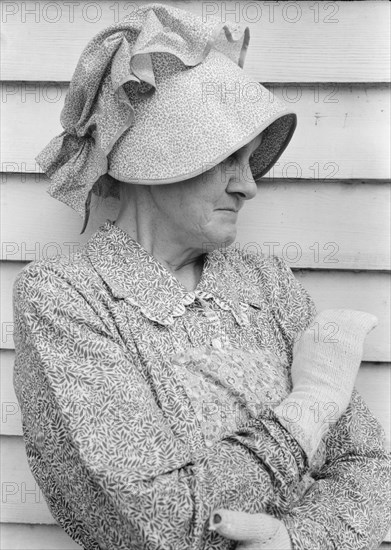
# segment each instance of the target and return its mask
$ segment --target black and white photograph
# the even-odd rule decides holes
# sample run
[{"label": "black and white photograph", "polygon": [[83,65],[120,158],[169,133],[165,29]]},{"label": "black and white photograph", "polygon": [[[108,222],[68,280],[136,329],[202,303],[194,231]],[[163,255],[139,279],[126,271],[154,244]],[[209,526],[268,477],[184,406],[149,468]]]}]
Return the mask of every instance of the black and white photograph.
[{"label": "black and white photograph", "polygon": [[18,0],[1,2],[1,425],[1,490],[0,549],[10,550],[391,550],[391,166],[390,97],[391,5],[387,0],[279,1]]}]

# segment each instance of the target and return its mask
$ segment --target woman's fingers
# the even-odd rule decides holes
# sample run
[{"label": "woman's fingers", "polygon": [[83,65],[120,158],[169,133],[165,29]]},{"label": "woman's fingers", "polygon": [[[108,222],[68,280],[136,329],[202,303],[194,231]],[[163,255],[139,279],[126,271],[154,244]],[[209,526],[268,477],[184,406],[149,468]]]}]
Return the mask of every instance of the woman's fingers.
[{"label": "woman's fingers", "polygon": [[240,541],[237,550],[292,550],[289,534],[283,522],[270,515],[261,513],[255,514],[251,514],[239,511],[235,511],[224,509],[215,509],[210,516],[210,529],[215,531],[224,537],[236,541]]},{"label": "woman's fingers", "polygon": [[[273,518],[264,514],[251,514],[243,512],[224,509],[218,509],[211,514],[210,521],[210,529],[214,530],[224,537],[234,540],[241,541],[247,541],[260,539],[262,536],[262,531],[265,531],[265,521],[264,516],[272,521],[278,521]],[[270,528],[266,530],[270,532]]]}]

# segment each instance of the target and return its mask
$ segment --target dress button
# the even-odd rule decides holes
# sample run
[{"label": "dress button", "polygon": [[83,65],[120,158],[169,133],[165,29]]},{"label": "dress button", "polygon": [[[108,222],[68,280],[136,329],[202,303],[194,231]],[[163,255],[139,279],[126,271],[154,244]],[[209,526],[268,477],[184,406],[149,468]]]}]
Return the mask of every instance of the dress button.
[{"label": "dress button", "polygon": [[213,338],[211,342],[212,346],[218,349],[221,349],[222,347],[222,343],[220,339],[217,338]]}]

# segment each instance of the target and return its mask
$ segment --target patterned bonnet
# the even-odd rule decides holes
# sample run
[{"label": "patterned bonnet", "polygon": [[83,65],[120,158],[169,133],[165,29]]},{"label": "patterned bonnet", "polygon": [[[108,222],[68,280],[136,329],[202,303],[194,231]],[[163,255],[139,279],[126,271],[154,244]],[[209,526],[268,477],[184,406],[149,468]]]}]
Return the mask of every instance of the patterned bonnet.
[{"label": "patterned bonnet", "polygon": [[51,140],[35,159],[52,182],[47,193],[74,208],[84,219],[83,233],[88,221],[92,193],[101,196],[119,197],[118,181],[150,185],[172,183],[189,179],[211,169],[263,132],[263,141],[250,158],[251,173],[256,181],[273,166],[289,142],[296,125],[296,115],[260,84],[248,77],[242,68],[249,40],[249,29],[210,17],[207,21],[189,12],[169,6],[155,3],[142,6],[120,22],[104,29],[89,42],[82,53],[72,78],[61,115],[62,133]]}]

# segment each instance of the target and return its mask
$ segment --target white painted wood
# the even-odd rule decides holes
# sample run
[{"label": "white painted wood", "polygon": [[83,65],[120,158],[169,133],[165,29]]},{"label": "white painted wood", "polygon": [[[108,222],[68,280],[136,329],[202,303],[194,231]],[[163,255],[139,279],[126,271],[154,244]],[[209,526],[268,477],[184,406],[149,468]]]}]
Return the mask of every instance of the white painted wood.
[{"label": "white painted wood", "polygon": [[[356,273],[340,271],[309,271],[298,271],[296,275],[313,298],[319,311],[330,308],[351,308],[371,312],[379,318],[379,325],[368,335],[364,349],[364,361],[386,362],[391,360],[390,343],[390,317],[389,274],[377,272],[362,272]],[[14,349],[13,336],[12,287],[15,277],[24,264],[17,262],[0,262],[0,272],[2,281],[1,296],[1,309],[2,323],[1,348],[8,349]]]},{"label": "white painted wood", "polygon": [[[283,257],[291,267],[326,269],[348,269],[385,270],[390,269],[390,218],[390,184],[382,182],[373,183],[331,181],[326,184],[315,181],[265,180],[260,186],[257,196],[246,204],[240,214],[238,224],[237,247],[255,252],[268,254],[272,252]],[[1,259],[11,261],[45,258],[61,253],[66,255],[77,250],[106,219],[115,219],[119,202],[112,200],[92,214],[90,224],[84,235],[80,235],[82,220],[73,210],[48,195],[46,181],[35,182],[35,175],[27,175],[23,183],[20,174],[8,175],[7,182],[1,184],[2,204],[1,208],[2,230]]]},{"label": "white painted wood", "polygon": [[[260,2],[215,1],[211,2],[184,1],[163,2],[193,11],[208,21],[212,14],[222,22],[229,20],[250,27],[251,39],[245,67],[253,77],[261,81],[290,82],[374,82],[389,81],[390,52],[389,45],[390,10],[387,2]],[[72,8],[65,0],[53,3],[37,2],[3,2],[3,80],[52,80],[66,81],[70,79],[80,54],[90,39],[104,28],[122,19],[146,1],[128,2],[124,0],[119,2],[74,2]]]},{"label": "white painted wood", "polygon": [[362,396],[371,411],[379,421],[383,428],[385,433],[387,449],[391,450],[391,405],[390,401],[391,389],[391,365],[388,363],[362,363],[358,375],[355,386]]},{"label": "white painted wood", "polygon": [[2,522],[7,523],[40,523],[51,524],[55,522],[48,509],[45,499],[29,468],[25,451],[23,440],[21,437],[13,437],[1,436],[1,443],[0,450],[1,462],[0,467],[2,483],[2,491],[1,514]]},{"label": "white painted wood", "polygon": [[391,219],[390,210],[390,188],[388,183],[352,183],[343,181],[322,183],[310,181],[290,181],[282,180],[275,182],[271,181],[260,185],[257,196],[245,206],[238,223],[237,245],[242,249],[265,254],[273,253],[284,258],[291,268],[331,269],[336,270],[345,269],[386,270],[391,267],[387,252],[391,249],[389,224]]},{"label": "white painted wood", "polygon": [[[356,383],[356,387],[363,397],[371,411],[384,428],[388,444],[391,439],[391,413],[390,406],[391,384],[391,365],[388,363],[370,363],[364,362],[361,366]],[[15,395],[13,384],[13,380],[14,350],[0,350],[0,357],[1,367],[0,371],[1,389],[1,414],[0,433],[3,435],[21,435],[22,433],[20,408]]]},{"label": "white painted wood", "polygon": [[0,547],[4,550],[83,550],[82,547],[75,543],[65,532],[62,528],[56,525],[39,525],[17,524],[0,524]]},{"label": "white painted wood", "polygon": [[[49,525],[6,524],[0,524],[0,545],[3,550],[82,550],[82,548],[71,540],[60,527]],[[391,548],[391,544],[385,542],[380,545],[379,550],[386,550]],[[391,540],[390,532],[386,540]]]},{"label": "white painted wood", "polygon": [[[389,2],[275,2],[271,7],[265,2],[192,2],[168,2],[206,16],[210,13],[250,27],[251,39],[245,67],[252,77],[262,82],[281,83],[268,86],[298,111],[299,123],[294,139],[272,173],[274,180],[264,180],[257,198],[247,205],[247,211],[240,222],[237,241],[240,247],[266,252],[271,241],[277,242],[273,251],[285,258],[293,268],[314,268],[296,274],[315,299],[319,310],[328,307],[349,307],[371,311],[379,317],[380,325],[368,338],[356,386],[385,430],[389,446],[390,436],[390,364],[372,361],[390,361],[389,274],[376,272],[390,269],[389,212],[389,186],[383,180],[390,178],[389,159],[390,143],[389,128],[390,106],[389,87],[380,83],[390,81]],[[13,357],[11,294],[13,279],[23,264],[17,260],[30,260],[76,249],[107,217],[115,219],[115,202],[94,216],[89,230],[84,237],[79,236],[81,219],[68,208],[46,195],[44,182],[35,182],[33,173],[40,171],[33,158],[53,136],[61,132],[59,117],[67,87],[80,54],[89,39],[103,28],[128,14],[136,4],[127,1],[93,3],[83,0],[70,7],[68,2],[2,2],[2,102],[2,163],[0,167],[2,186],[2,251],[0,269],[2,284],[1,384],[2,520],[0,531],[0,545],[3,550],[75,550],[79,547],[56,525],[28,468],[21,436],[21,419],[12,384]],[[282,181],[280,178],[309,178],[313,181]],[[356,269],[374,271],[354,273]],[[391,531],[385,539],[391,541]],[[379,548],[391,548],[389,543]]]},{"label": "white painted wood", "polygon": [[340,272],[302,271],[294,273],[312,297],[319,311],[331,308],[347,308],[365,311],[372,313],[378,317],[379,324],[368,336],[365,342],[363,360],[368,361],[391,361],[390,338],[391,331],[390,324],[390,277],[388,273],[348,272]]},{"label": "white painted wood", "polygon": [[[268,176],[276,178],[303,178],[316,179],[325,184],[331,179],[385,179],[390,177],[389,151],[391,147],[389,127],[390,113],[390,101],[389,84],[370,85],[366,84],[349,85],[337,84],[318,85],[302,84],[270,85],[270,91],[285,100],[298,114],[298,126],[290,144]],[[34,159],[53,137],[61,133],[60,116],[67,88],[66,84],[28,83],[2,83],[3,100],[0,104],[3,122],[1,171],[6,172],[39,172],[40,168]]]},{"label": "white painted wood", "polygon": [[0,436],[1,448],[2,505],[1,510],[2,521],[5,523],[22,523],[33,524],[37,523],[50,524],[56,523],[49,511],[42,493],[38,485],[34,479],[28,465],[24,444],[22,437],[16,437]]},{"label": "white painted wood", "polygon": [[1,410],[0,433],[3,435],[22,435],[21,415],[19,405],[17,401],[13,385],[14,350],[0,350],[0,382]]}]

